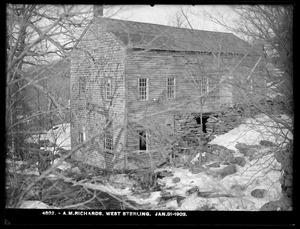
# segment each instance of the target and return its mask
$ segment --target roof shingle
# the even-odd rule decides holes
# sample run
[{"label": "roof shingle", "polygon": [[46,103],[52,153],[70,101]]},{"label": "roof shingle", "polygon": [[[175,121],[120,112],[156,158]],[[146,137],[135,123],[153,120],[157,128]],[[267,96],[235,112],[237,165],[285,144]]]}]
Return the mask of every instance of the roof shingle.
[{"label": "roof shingle", "polygon": [[189,29],[153,24],[105,18],[95,18],[94,23],[100,23],[107,32],[110,32],[126,46],[129,48],[150,49],[160,50],[179,51],[213,52],[231,53],[238,54],[246,54],[259,55],[258,50],[250,44],[231,33],[217,32]]}]

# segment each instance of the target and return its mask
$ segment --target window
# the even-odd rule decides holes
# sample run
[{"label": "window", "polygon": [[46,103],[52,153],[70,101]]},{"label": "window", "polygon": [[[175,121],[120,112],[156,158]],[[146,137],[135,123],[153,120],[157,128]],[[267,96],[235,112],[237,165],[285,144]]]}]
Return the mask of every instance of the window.
[{"label": "window", "polygon": [[79,95],[80,97],[84,95],[85,93],[85,77],[79,77]]},{"label": "window", "polygon": [[147,78],[140,78],[139,81],[139,100],[144,101],[148,100],[148,82]]},{"label": "window", "polygon": [[200,86],[199,84],[200,88],[200,93],[203,94],[207,93],[209,89],[208,78],[206,77],[202,77],[200,80]]},{"label": "window", "polygon": [[112,80],[110,79],[106,79],[105,82],[105,99],[107,100],[111,100],[112,98]]},{"label": "window", "polygon": [[113,148],[113,135],[111,131],[109,131],[105,133],[105,143],[104,145],[105,149],[110,150],[114,149]]},{"label": "window", "polygon": [[174,99],[175,97],[175,78],[167,78],[167,99]]},{"label": "window", "polygon": [[147,150],[147,139],[146,132],[144,131],[140,131],[139,134],[139,150]]},{"label": "window", "polygon": [[113,148],[113,134],[111,129],[112,125],[112,124],[111,122],[108,126],[108,128],[110,129],[106,130],[104,138],[104,148],[108,150],[112,150]]},{"label": "window", "polygon": [[252,93],[253,91],[253,79],[251,76],[249,82],[248,80],[248,84],[249,92]]},{"label": "window", "polygon": [[85,129],[84,127],[82,132],[79,132],[79,143],[81,143],[85,141],[86,140]]}]

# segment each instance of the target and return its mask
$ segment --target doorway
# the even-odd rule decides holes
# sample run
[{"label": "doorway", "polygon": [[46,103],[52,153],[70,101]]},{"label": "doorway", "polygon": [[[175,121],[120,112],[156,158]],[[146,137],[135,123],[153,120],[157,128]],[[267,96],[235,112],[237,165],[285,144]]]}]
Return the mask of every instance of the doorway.
[{"label": "doorway", "polygon": [[202,131],[203,133],[207,133],[207,128],[206,124],[209,117],[208,115],[202,115],[202,119],[201,121],[201,116],[195,117],[195,119],[198,125],[199,123],[199,126],[202,122]]}]

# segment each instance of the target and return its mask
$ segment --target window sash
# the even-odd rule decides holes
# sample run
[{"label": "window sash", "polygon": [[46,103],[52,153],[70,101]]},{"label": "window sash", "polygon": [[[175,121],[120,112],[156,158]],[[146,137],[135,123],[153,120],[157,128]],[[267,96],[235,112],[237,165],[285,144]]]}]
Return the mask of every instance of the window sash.
[{"label": "window sash", "polygon": [[81,132],[79,132],[79,143],[82,143],[83,141],[83,133]]},{"label": "window sash", "polygon": [[111,131],[105,133],[104,142],[104,148],[108,150],[112,150],[113,148],[113,135]]},{"label": "window sash", "polygon": [[167,78],[167,99],[171,99],[175,98],[175,78]]},{"label": "window sash", "polygon": [[79,96],[81,96],[85,94],[85,77],[79,77]]},{"label": "window sash", "polygon": [[111,100],[112,98],[112,83],[111,79],[106,79],[105,82],[105,99],[107,100]]},{"label": "window sash", "polygon": [[[108,130],[106,130],[104,136],[104,149],[109,150],[113,150],[113,134],[111,129],[112,127],[112,123],[108,123],[110,124],[106,127],[110,129]],[[107,123],[110,121],[108,120],[105,122]]]},{"label": "window sash", "polygon": [[139,99],[140,101],[144,101],[148,100],[148,79],[146,78],[140,78],[138,82],[139,83],[138,87],[139,85]]},{"label": "window sash", "polygon": [[249,89],[250,93],[253,93],[253,79],[254,78],[250,77],[249,84]]},{"label": "window sash", "polygon": [[204,94],[208,92],[209,88],[208,89],[209,85],[208,82],[208,78],[206,77],[202,77],[200,80],[200,88],[201,94]]},{"label": "window sash", "polygon": [[85,133],[83,132],[79,132],[79,143],[81,143],[85,141],[86,139]]}]

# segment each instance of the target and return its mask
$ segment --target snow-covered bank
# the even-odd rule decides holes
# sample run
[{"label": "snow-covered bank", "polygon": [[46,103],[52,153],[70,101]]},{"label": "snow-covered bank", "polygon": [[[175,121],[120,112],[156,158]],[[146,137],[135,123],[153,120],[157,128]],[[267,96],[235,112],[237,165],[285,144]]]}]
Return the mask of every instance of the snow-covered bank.
[{"label": "snow-covered bank", "polygon": [[[215,144],[224,146],[228,148],[236,151],[235,145],[238,143],[244,143],[250,145],[258,145],[261,140],[266,140],[274,143],[278,145],[283,144],[284,146],[287,142],[287,139],[293,140],[293,136],[291,132],[281,124],[274,121],[267,116],[262,114],[263,115],[258,115],[255,119],[251,118],[247,119],[244,124],[239,125],[238,127],[232,130],[225,134],[218,136],[208,144]],[[285,115],[279,115],[277,118],[287,123],[292,127],[292,120]]]},{"label": "snow-covered bank", "polygon": [[[55,145],[60,148],[67,150],[71,150],[70,130],[70,123],[65,123],[58,125],[54,126],[49,130],[45,133],[37,135],[33,135],[25,140],[28,143],[39,143],[39,141],[48,141]],[[46,147],[47,149],[45,150],[52,150],[55,148],[51,147]],[[45,149],[43,146],[41,149]]]},{"label": "snow-covered bank", "polygon": [[[231,162],[230,166],[234,166],[234,172],[221,176],[221,171],[229,165],[220,163],[218,168],[209,166],[202,161],[203,170],[199,170],[195,173],[188,168],[166,167],[155,170],[155,173],[164,172],[165,175],[157,179],[159,189],[154,189],[155,191],[140,190],[139,193],[134,187],[134,180],[125,174],[112,175],[110,179],[105,180],[95,177],[94,181],[86,180],[75,182],[71,176],[69,182],[92,189],[121,196],[124,201],[129,200],[138,204],[140,209],[175,210],[198,210],[209,209],[221,211],[259,211],[263,205],[269,202],[278,200],[282,197],[280,179],[282,175],[282,169],[281,165],[275,158],[274,153],[277,145],[285,145],[284,136],[291,140],[294,136],[282,125],[274,122],[266,116],[260,115],[253,119],[249,119],[239,126],[225,134],[218,136],[208,144],[220,145],[224,146],[235,151],[237,156],[245,162],[243,163],[235,163]],[[248,145],[254,145],[259,147],[252,148],[251,155],[242,154],[236,147],[237,143],[244,143]],[[271,143],[269,146],[260,144],[262,140],[273,142],[274,146]],[[285,116],[278,116],[286,121],[291,121]],[[198,159],[193,160],[195,167]],[[69,165],[65,165],[66,170],[70,169]],[[116,179],[117,181],[123,185],[116,185]],[[199,156],[205,152],[200,152]]]},{"label": "snow-covered bank", "polygon": [[[128,187],[123,189],[112,186],[114,185],[93,184],[88,182],[84,183],[85,187],[123,196],[125,200],[130,200],[142,205],[147,209],[176,210],[198,210],[206,206],[220,211],[224,210],[235,211],[258,211],[267,202],[280,199],[281,195],[281,187],[278,181],[281,175],[280,164],[274,158],[272,154],[268,154],[255,161],[249,162],[247,159],[247,164],[243,167],[238,166],[236,173],[227,176],[223,179],[215,175],[218,170],[223,168],[215,168],[203,173],[195,174],[191,173],[188,169],[180,168],[174,168],[170,167],[159,169],[155,172],[164,171],[169,171],[174,175],[158,179],[158,182],[161,186],[163,190],[147,193],[149,195],[140,195],[134,194],[132,190]],[[254,189],[260,189],[267,190],[262,198],[258,198],[251,195]],[[180,197],[180,201],[175,198],[169,200],[162,204],[161,203],[162,196],[166,197],[165,192],[169,197]],[[217,197],[203,197],[199,196],[198,192],[203,193],[212,193]],[[197,192],[189,194],[189,190],[196,188]],[[179,182],[174,183],[174,178],[178,178]]]}]

